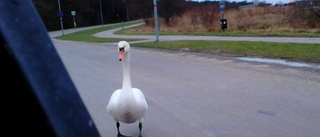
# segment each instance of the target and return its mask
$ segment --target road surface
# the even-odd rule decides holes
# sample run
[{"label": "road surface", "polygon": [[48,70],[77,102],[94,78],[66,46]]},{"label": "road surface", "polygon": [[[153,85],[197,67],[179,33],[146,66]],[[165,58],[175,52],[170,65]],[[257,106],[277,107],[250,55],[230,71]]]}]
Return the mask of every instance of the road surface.
[{"label": "road surface", "polygon": [[[142,137],[320,137],[320,69],[312,69],[241,61],[231,57],[224,57],[212,55],[195,53],[176,52],[163,50],[148,49],[133,47],[131,55],[131,73],[132,85],[145,93],[149,107],[143,124]],[[94,121],[102,137],[115,137],[117,133],[114,121],[106,112],[106,106],[113,91],[120,88],[122,84],[122,66],[118,59],[118,53],[115,43],[93,43],[52,40]],[[121,130],[123,134],[135,137],[139,136],[138,123],[126,125],[121,123]]]}]

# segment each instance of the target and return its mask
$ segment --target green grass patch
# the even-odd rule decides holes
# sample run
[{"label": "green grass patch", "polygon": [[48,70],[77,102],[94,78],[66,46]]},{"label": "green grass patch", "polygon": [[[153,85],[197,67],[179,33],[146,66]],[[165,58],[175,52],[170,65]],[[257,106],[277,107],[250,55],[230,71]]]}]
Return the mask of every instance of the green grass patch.
[{"label": "green grass patch", "polygon": [[[219,54],[226,54],[240,56],[253,56],[269,58],[277,58],[289,60],[300,61],[315,63],[320,63],[320,44],[311,44],[289,43],[283,43],[261,42],[247,42],[243,41],[239,42],[231,41],[175,41],[171,42],[159,42],[137,43],[131,45],[134,46],[139,47],[154,48],[172,50],[180,50],[192,52],[197,52]],[[125,26],[132,25],[141,22],[134,21],[106,26],[99,28],[91,29],[56,37],[58,39],[75,41],[94,42],[117,42],[121,40],[132,41],[139,40],[141,39],[133,39],[111,38],[104,38],[94,37],[93,34],[111,29],[124,27]],[[239,32],[230,34],[230,32],[221,32],[220,36],[244,36],[242,32]],[[134,34],[136,35],[141,33],[133,32],[129,29],[125,29],[124,31],[117,32],[117,34],[124,34],[123,32],[127,31],[131,33],[124,33],[126,34]],[[209,33],[194,32],[189,35],[209,35]],[[172,35],[178,33],[168,32],[164,33],[160,35]],[[153,31],[142,34],[150,34],[154,35]],[[188,35],[188,33],[179,33],[179,35]],[[250,36],[255,34],[245,35],[246,36]],[[214,35],[214,33],[211,34]]]},{"label": "green grass patch", "polygon": [[92,36],[96,33],[109,30],[111,29],[120,28],[126,26],[132,25],[135,24],[143,22],[141,21],[131,21],[133,22],[128,22],[120,23],[112,25],[110,25],[93,29],[81,31],[56,37],[56,39],[66,40],[75,41],[92,42],[102,43],[105,42],[116,42],[121,40],[132,41],[141,40],[139,39],[131,39],[113,38],[105,38]]},{"label": "green grass patch", "polygon": [[137,43],[131,45],[134,46],[139,47],[154,48],[172,50],[177,50],[175,51],[181,50],[193,52],[198,52],[220,54],[229,54],[239,56],[253,56],[269,58],[277,58],[296,61],[301,61],[315,63],[320,63],[320,44],[311,44],[289,43],[281,43],[259,42],[245,42],[223,41],[176,41],[172,42],[159,42]]},{"label": "green grass patch", "polygon": [[[199,31],[186,32],[182,31],[176,32],[178,31],[161,31],[160,29],[159,34],[162,35],[183,35],[202,36],[231,36],[250,37],[317,37],[319,38],[320,37],[320,33],[301,33],[283,32],[270,32],[250,31],[221,31],[215,31],[211,32]],[[115,34],[124,35],[153,35],[156,33],[153,31],[137,31],[136,32],[137,28],[132,28],[128,29],[122,30],[115,32]]]}]

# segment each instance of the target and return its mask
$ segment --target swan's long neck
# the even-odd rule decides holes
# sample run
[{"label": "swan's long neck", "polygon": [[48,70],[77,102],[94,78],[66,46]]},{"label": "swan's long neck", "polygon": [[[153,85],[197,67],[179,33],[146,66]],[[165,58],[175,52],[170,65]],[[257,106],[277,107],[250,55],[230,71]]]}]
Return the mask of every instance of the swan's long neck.
[{"label": "swan's long neck", "polygon": [[122,89],[127,89],[131,90],[132,87],[131,83],[130,72],[130,53],[127,53],[124,57],[123,61],[122,59],[123,73],[123,82]]}]

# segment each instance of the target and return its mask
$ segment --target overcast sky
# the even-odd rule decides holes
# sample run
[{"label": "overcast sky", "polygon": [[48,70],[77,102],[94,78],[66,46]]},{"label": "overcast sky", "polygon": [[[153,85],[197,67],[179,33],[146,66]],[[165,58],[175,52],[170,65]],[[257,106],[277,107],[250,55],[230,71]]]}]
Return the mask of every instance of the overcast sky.
[{"label": "overcast sky", "polygon": [[[264,1],[268,3],[275,4],[280,3],[278,2],[286,3],[295,1],[293,0],[258,0],[260,1]],[[239,1],[237,2],[241,1],[245,1],[243,0],[225,0],[230,2],[235,1]],[[204,0],[192,0],[195,1],[206,1]],[[254,0],[247,0],[247,2],[251,2]],[[214,1],[221,1],[219,0],[211,0]]]}]

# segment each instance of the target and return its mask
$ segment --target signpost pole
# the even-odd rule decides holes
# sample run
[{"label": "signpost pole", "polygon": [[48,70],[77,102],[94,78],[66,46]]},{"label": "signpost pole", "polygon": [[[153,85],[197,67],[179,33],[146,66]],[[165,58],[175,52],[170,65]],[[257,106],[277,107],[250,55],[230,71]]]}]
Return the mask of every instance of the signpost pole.
[{"label": "signpost pole", "polygon": [[103,23],[104,18],[103,20],[102,6],[101,0],[99,0],[100,8],[100,13],[102,26],[104,25],[104,21]]},{"label": "signpost pole", "polygon": [[63,15],[61,11],[60,0],[58,0],[59,11],[58,15],[59,14],[60,19],[60,23],[61,27],[62,35],[64,35],[63,22],[62,17]]},{"label": "signpost pole", "polygon": [[224,14],[225,4],[225,0],[221,0],[220,3],[220,9],[221,15],[221,19],[224,19]]},{"label": "signpost pole", "polygon": [[156,42],[160,41],[159,40],[158,24],[158,19],[157,6],[157,2],[156,1],[158,0],[153,0],[154,8],[154,12],[155,26],[156,38]]},{"label": "signpost pole", "polygon": [[220,7],[221,17],[220,21],[221,25],[221,28],[224,32],[227,27],[227,19],[224,18],[224,14],[225,4],[225,0],[221,0],[220,3]]},{"label": "signpost pole", "polygon": [[73,16],[74,27],[76,30],[76,23],[75,19],[76,11],[71,11],[71,15]]}]

